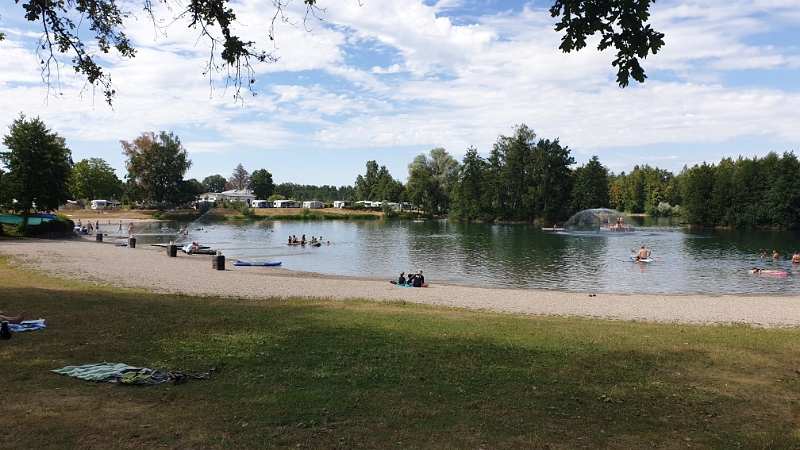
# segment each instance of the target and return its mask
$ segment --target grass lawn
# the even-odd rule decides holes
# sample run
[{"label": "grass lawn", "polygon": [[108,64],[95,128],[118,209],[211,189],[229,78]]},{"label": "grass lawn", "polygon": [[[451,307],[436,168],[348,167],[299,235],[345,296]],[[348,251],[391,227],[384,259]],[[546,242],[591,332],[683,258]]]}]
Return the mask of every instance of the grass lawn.
[{"label": "grass lawn", "polygon": [[[10,268],[0,256],[0,309],[13,314],[25,309],[31,318],[46,317],[47,330],[15,334],[11,340],[0,342],[0,379],[5,389],[0,399],[0,447],[7,448],[454,448],[549,448],[648,448],[783,449],[800,447],[800,344],[800,330],[652,324],[492,314],[397,303],[218,299],[133,292],[57,280]],[[107,361],[170,371],[204,372],[215,366],[222,369],[212,380],[144,387],[89,382],[48,372],[59,367]]]}]

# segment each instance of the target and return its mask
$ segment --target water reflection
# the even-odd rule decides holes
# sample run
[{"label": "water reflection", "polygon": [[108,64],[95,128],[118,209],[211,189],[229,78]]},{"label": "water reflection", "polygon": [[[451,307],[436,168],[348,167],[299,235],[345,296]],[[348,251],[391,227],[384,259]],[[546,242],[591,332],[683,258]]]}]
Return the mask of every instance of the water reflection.
[{"label": "water reflection", "polygon": [[[167,223],[168,230],[162,230],[162,224],[152,224],[136,233],[141,244],[175,241],[179,243],[196,240],[235,259],[282,260],[284,268],[339,275],[394,279],[398,272],[422,269],[431,282],[481,286],[531,288],[616,293],[795,294],[800,268],[792,266],[790,260],[799,234],[792,232],[751,232],[716,230],[699,230],[679,227],[675,218],[628,217],[638,231],[622,233],[596,232],[555,232],[528,225],[507,225],[454,223],[434,219],[419,223],[400,221],[245,221],[229,224],[195,224]],[[320,247],[286,246],[288,235],[321,237],[332,244]],[[753,266],[788,271],[788,277],[763,277],[748,275],[745,271]],[[643,245],[651,249],[655,262],[635,263],[628,258],[629,253]],[[189,236],[179,236],[176,230],[188,224]],[[783,255],[774,262],[770,254],[775,248]],[[762,261],[760,254],[767,250],[770,256]]]}]

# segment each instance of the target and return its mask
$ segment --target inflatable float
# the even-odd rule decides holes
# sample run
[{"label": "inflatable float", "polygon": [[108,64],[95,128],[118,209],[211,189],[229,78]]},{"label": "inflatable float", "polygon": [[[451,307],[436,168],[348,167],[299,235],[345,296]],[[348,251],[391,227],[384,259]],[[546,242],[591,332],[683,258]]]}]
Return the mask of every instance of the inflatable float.
[{"label": "inflatable float", "polygon": [[232,264],[235,266],[277,266],[281,265],[282,261],[237,261]]}]

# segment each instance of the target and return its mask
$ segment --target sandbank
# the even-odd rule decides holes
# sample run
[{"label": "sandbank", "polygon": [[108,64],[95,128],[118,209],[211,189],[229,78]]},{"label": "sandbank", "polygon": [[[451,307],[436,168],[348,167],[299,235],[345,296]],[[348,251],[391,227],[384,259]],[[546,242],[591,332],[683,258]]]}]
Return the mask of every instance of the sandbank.
[{"label": "sandbank", "polygon": [[334,300],[359,299],[378,301],[403,301],[431,305],[506,313],[688,324],[744,324],[755,327],[800,327],[800,296],[629,295],[577,292],[546,290],[486,288],[436,284],[435,274],[425,274],[431,285],[427,288],[404,288],[390,284],[391,273],[384,280],[316,274],[269,267],[236,267],[227,259],[225,271],[212,270],[211,256],[178,254],[176,258],[168,257],[163,248],[144,245],[134,249],[114,246],[112,242],[99,243],[92,236],[59,240],[1,241],[0,253],[10,256],[12,265],[58,278],[165,293],[240,298],[321,298]]}]

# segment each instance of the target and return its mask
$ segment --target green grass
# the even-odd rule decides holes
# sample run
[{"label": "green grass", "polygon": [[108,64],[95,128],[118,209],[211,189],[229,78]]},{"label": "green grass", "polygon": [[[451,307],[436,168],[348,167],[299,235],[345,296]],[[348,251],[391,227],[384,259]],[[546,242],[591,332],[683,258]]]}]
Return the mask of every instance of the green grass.
[{"label": "green grass", "polygon": [[[151,447],[194,448],[604,448],[617,449],[640,448],[800,448],[800,381],[797,373],[800,330],[667,325],[491,314],[398,303],[218,299],[133,292],[57,280],[11,268],[0,258],[1,308],[10,314],[25,309],[31,318],[45,317],[49,326],[46,331],[15,334],[11,341],[0,341],[0,376],[6,389],[0,399],[0,421],[4,448],[118,448]],[[52,368],[103,361],[120,362],[162,370],[205,371],[215,365],[223,370],[210,381],[194,381],[178,386],[130,387],[88,382],[48,372]]]}]

